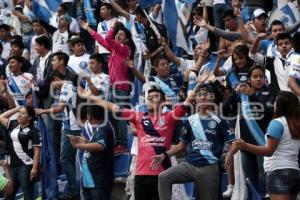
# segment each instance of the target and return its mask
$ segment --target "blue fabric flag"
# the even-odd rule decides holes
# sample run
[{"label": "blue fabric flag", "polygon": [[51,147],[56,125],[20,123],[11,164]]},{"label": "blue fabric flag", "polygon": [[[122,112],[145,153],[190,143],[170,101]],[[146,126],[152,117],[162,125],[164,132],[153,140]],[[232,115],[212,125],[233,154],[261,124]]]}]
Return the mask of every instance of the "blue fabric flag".
[{"label": "blue fabric flag", "polygon": [[37,18],[46,22],[49,23],[51,17],[57,10],[57,9],[62,2],[62,0],[33,0],[32,3],[32,8],[33,12]]},{"label": "blue fabric flag", "polygon": [[252,114],[249,103],[249,99],[247,95],[243,94],[240,95],[240,96],[242,104],[242,113],[245,119],[245,121],[252,135],[258,144],[258,145],[263,146],[265,143],[264,133],[255,120],[254,118],[253,120]]},{"label": "blue fabric flag", "polygon": [[[42,143],[41,160],[43,169],[41,174],[42,198],[44,200],[54,200],[56,195],[56,186],[57,182],[56,165],[55,154],[51,136],[47,134],[47,130],[43,119],[40,115],[37,118],[37,128],[39,129],[42,139]],[[34,90],[33,89],[32,95],[33,105],[37,109],[38,105],[37,97]]]},{"label": "blue fabric flag", "polygon": [[143,9],[150,7],[156,4],[161,4],[162,2],[162,0],[139,0],[139,6]]},{"label": "blue fabric flag", "polygon": [[186,51],[188,51],[189,47],[188,38],[187,40],[187,35],[183,28],[184,25],[180,20],[177,10],[175,2],[175,0],[165,0],[165,2],[162,9],[164,18],[164,23],[167,28],[168,34],[169,37],[172,43],[175,47],[179,47],[185,50]]},{"label": "blue fabric flag", "polygon": [[94,9],[92,8],[90,0],[84,0],[83,2],[84,6],[84,10],[86,15],[87,20],[89,24],[89,25],[94,26],[98,25],[97,24],[97,22],[94,15]]}]

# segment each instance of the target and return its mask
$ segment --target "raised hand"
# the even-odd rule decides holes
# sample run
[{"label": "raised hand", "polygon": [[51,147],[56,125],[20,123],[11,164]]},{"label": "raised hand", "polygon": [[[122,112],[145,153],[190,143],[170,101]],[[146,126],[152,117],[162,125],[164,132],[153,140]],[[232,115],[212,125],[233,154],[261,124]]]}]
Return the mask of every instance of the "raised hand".
[{"label": "raised hand", "polygon": [[80,20],[80,25],[82,29],[87,30],[89,28],[89,24],[86,22],[82,20]]},{"label": "raised hand", "polygon": [[194,24],[201,27],[206,27],[207,26],[207,22],[202,18],[195,18],[193,21]]}]

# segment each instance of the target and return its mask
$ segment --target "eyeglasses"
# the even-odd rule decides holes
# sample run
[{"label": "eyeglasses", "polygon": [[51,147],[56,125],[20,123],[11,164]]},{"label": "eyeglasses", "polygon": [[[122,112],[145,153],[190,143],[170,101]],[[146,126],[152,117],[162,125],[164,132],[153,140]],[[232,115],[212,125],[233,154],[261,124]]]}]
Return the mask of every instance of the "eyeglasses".
[{"label": "eyeglasses", "polygon": [[205,92],[199,92],[195,95],[198,97],[203,97],[210,98],[214,98],[214,94]]}]

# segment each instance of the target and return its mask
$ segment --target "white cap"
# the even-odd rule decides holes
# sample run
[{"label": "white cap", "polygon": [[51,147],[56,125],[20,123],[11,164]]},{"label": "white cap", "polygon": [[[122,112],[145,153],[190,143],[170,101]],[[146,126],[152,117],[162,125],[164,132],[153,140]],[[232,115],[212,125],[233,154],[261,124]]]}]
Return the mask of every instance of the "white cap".
[{"label": "white cap", "polygon": [[264,10],[259,8],[257,9],[253,12],[253,18],[256,18],[262,15],[265,15],[267,18],[268,16]]}]

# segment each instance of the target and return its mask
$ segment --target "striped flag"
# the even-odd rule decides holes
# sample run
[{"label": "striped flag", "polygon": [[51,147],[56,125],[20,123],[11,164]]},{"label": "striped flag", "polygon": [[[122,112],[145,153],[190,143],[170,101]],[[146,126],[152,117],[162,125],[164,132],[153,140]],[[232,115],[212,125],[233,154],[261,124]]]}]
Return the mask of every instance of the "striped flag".
[{"label": "striped flag", "polygon": [[57,10],[57,9],[62,2],[62,0],[33,0],[32,3],[32,8],[33,12],[36,16],[38,18],[41,20],[45,21],[49,23],[49,21],[51,17]]},{"label": "striped flag", "polygon": [[[162,6],[163,13],[164,17],[164,24],[166,25],[168,32],[169,37],[172,43],[175,47],[179,47],[187,51],[189,50],[189,45],[187,35],[185,28],[186,22],[182,20],[183,18],[182,13],[179,13],[176,4],[175,0],[164,0]],[[195,2],[192,0],[181,0],[181,2],[190,4]]]},{"label": "striped flag", "polygon": [[[41,160],[43,169],[42,170],[41,178],[42,194],[42,199],[45,200],[54,200],[56,195],[57,176],[56,171],[56,162],[55,158],[54,145],[53,146],[51,135],[47,134],[47,130],[43,119],[41,116],[38,116],[37,121],[37,128],[39,129],[42,139]],[[32,93],[33,106],[36,108],[38,107],[38,103],[36,94],[35,93],[34,89],[33,88]]]}]

